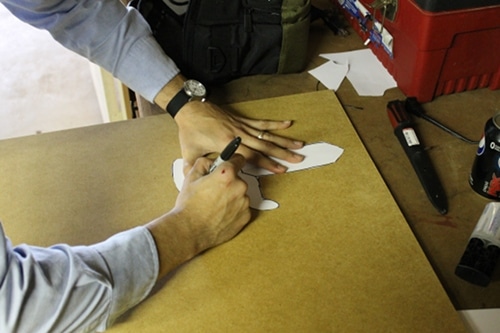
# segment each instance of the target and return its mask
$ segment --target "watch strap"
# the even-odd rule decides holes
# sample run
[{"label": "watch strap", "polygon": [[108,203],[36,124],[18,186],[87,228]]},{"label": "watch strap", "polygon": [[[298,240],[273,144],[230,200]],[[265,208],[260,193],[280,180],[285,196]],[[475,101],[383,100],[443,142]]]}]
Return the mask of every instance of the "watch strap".
[{"label": "watch strap", "polygon": [[166,110],[170,115],[174,118],[181,108],[190,100],[190,96],[188,96],[183,87],[172,99],[168,104]]}]

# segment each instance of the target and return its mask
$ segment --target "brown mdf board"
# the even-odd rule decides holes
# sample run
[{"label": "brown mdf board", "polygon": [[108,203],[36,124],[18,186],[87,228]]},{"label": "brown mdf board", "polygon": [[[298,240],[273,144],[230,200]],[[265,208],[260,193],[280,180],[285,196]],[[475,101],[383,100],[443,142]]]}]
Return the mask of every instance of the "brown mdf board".
[{"label": "brown mdf board", "polygon": [[[270,211],[255,211],[252,222],[233,240],[202,254],[179,268],[157,286],[151,296],[121,318],[109,331],[114,332],[409,332],[465,332],[463,325],[384,182],[333,92],[322,91],[228,105],[229,110],[249,117],[294,120],[292,128],[279,133],[311,143],[324,141],[338,146],[346,150],[337,162],[325,166],[279,175],[264,176],[259,179],[264,197],[277,201],[280,208]],[[180,155],[175,124],[166,114],[139,119],[0,142],[0,152],[3,162],[0,168],[0,215],[7,233],[15,244],[23,242],[39,245],[49,245],[55,243],[86,244],[102,240],[114,233],[148,221],[169,209],[173,204],[177,193],[171,176],[171,165]]]}]

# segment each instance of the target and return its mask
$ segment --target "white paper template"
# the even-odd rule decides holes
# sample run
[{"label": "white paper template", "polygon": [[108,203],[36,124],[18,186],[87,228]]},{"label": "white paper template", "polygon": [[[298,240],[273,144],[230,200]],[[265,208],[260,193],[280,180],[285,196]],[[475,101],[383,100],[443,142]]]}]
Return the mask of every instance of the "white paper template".
[{"label": "white paper template", "polygon": [[[292,172],[311,168],[318,167],[336,162],[342,154],[344,150],[341,148],[331,144],[323,142],[307,145],[295,151],[305,156],[303,161],[299,163],[290,163],[281,160],[275,159],[288,168],[287,172]],[[267,176],[273,174],[265,169],[254,167],[248,163],[242,170],[239,175],[248,185],[247,195],[250,197],[250,207],[259,210],[271,210],[279,207],[279,203],[263,197],[259,181],[259,176]],[[178,159],[174,161],[172,168],[172,174],[176,188],[180,191],[184,182],[183,163],[183,159]]]},{"label": "white paper template", "polygon": [[[317,167],[328,164],[334,163],[343,153],[343,149],[337,146],[324,142],[319,142],[313,144],[305,145],[303,148],[293,151],[305,156],[304,160],[299,163],[291,163],[274,158],[272,158],[288,168],[287,172],[292,172]],[[243,167],[243,173],[255,176],[263,176],[272,174],[270,171],[248,164]]]}]

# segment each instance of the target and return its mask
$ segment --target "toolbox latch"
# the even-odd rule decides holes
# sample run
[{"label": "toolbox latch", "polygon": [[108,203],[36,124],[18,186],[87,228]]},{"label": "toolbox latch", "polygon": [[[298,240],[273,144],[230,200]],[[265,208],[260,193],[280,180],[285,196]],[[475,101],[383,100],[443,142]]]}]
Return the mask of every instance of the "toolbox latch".
[{"label": "toolbox latch", "polygon": [[379,10],[381,12],[382,18],[382,25],[385,18],[386,18],[392,21],[394,20],[397,11],[398,5],[398,0],[376,0],[369,6],[374,9],[373,17],[374,16],[375,18],[375,11]]}]

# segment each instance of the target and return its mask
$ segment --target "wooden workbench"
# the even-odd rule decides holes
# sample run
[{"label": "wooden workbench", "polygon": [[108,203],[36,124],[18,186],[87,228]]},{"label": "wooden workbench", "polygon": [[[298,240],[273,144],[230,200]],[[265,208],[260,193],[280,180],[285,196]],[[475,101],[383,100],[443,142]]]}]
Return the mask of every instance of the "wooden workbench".
[{"label": "wooden workbench", "polygon": [[[454,272],[466,246],[468,239],[486,204],[490,201],[479,195],[470,188],[468,181],[477,146],[459,140],[422,119],[414,119],[421,141],[426,147],[442,182],[449,201],[449,213],[445,216],[440,215],[429,202],[417,177],[393,132],[386,113],[386,104],[393,99],[406,99],[405,95],[397,88],[386,91],[384,95],[379,97],[359,96],[348,80],[344,81],[336,93],[358,134],[408,222],[454,305],[458,310],[469,309],[500,308],[500,264],[498,264],[490,285],[486,288],[471,284],[457,277]],[[349,51],[365,48],[361,39],[349,28],[351,34],[346,37],[336,36],[319,20],[311,25],[309,48],[309,58],[307,66],[302,73],[283,75],[265,75],[242,78],[221,86],[212,86],[210,99],[221,105],[322,90],[327,88],[306,72],[326,62],[318,54]],[[479,141],[486,121],[500,110],[500,90],[479,89],[438,97],[423,106],[427,114],[469,138]],[[316,5],[323,8],[330,6],[329,0],[315,0]],[[146,109],[146,114],[159,114],[164,112],[155,107]]]},{"label": "wooden workbench", "polygon": [[[348,80],[344,80],[336,94],[349,118],[404,215],[447,292],[456,309],[500,308],[500,262],[493,275],[491,284],[486,288],[477,286],[458,278],[454,272],[472,232],[486,204],[490,201],[474,192],[468,184],[469,175],[478,145],[465,143],[422,119],[414,119],[419,136],[435,166],[449,200],[449,213],[445,216],[440,215],[429,201],[417,177],[393,132],[386,111],[387,102],[396,99],[406,99],[405,95],[397,88],[388,90],[381,97],[359,96]],[[351,33],[348,37],[335,36],[320,20],[311,25],[309,48],[309,59],[306,69],[301,73],[286,75],[274,75],[247,77],[233,81],[225,85],[212,88],[211,99],[220,104],[233,103],[327,89],[306,72],[326,62],[318,54],[357,50],[365,47],[360,37],[349,28]],[[469,138],[479,141],[487,120],[500,111],[500,90],[493,91],[486,88],[437,97],[423,106],[427,114]],[[315,0],[319,7],[328,7],[329,1]],[[472,58],[475,50],[471,50]]]},{"label": "wooden workbench", "polygon": [[[295,125],[285,134],[312,142],[325,141],[345,148],[344,153],[336,163],[318,168],[280,175],[265,176],[260,179],[264,196],[279,202],[281,207],[273,211],[255,212],[253,221],[233,240],[201,255],[183,266],[159,285],[154,294],[121,319],[111,330],[118,332],[355,332],[368,330],[372,332],[409,332],[418,327],[419,332],[464,332],[461,321],[391,194],[333,92],[323,91],[229,105],[233,112],[258,117],[295,120]],[[166,115],[158,116],[10,140],[0,141],[0,183],[3,193],[0,197],[0,210],[5,230],[15,244],[22,242],[45,246],[55,243],[86,244],[102,240],[114,233],[151,220],[173,205],[177,193],[171,175],[171,163],[180,156],[175,123]]]}]

